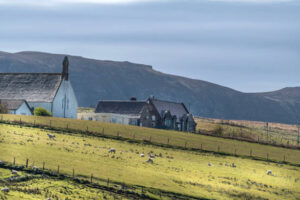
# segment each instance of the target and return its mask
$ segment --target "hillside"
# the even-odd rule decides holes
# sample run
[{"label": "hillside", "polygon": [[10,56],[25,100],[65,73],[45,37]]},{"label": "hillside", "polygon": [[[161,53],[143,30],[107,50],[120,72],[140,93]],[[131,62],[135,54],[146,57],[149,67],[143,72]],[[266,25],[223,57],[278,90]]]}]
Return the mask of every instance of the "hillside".
[{"label": "hillside", "polygon": [[[11,122],[0,120],[0,147],[2,164],[0,166],[0,187],[8,187],[12,190],[7,194],[0,193],[0,196],[12,198],[26,195],[27,199],[42,199],[40,197],[57,196],[62,199],[68,195],[68,199],[90,199],[94,199],[93,193],[101,193],[96,199],[115,199],[114,195],[133,194],[132,198],[126,195],[128,199],[183,199],[187,200],[202,199],[297,199],[299,195],[299,187],[300,174],[299,155],[300,151],[245,142],[171,131],[151,129],[140,127],[70,119],[24,116],[19,116],[20,121],[13,120],[17,115],[2,115],[3,119],[10,118]],[[8,169],[23,165],[23,168],[17,168],[21,174],[20,182],[1,181],[10,175],[9,171],[2,169],[3,161]],[[174,140],[178,138],[187,138],[188,134],[193,141],[202,141],[201,149],[190,148],[189,142],[187,148],[180,148],[176,143],[183,140]],[[104,129],[103,133],[94,133],[80,130],[87,126],[95,131]],[[158,144],[159,137],[161,143],[167,142],[161,138],[170,138],[171,142],[167,145]],[[44,168],[47,176],[42,179],[38,176],[31,177],[37,173],[44,174]],[[147,141],[139,139],[150,134],[153,140]],[[26,121],[35,119],[35,124],[18,124]],[[140,133],[129,140],[125,137],[133,133]],[[216,143],[220,144],[220,148],[211,151],[206,150],[211,147],[217,147]],[[21,176],[28,176],[23,172],[30,172],[30,177],[26,179]],[[66,127],[67,123],[69,128],[58,130],[57,126]],[[115,132],[121,128],[122,132],[116,137]],[[152,155],[152,162],[146,162],[149,158],[148,153]],[[53,123],[52,129],[49,126],[49,118]],[[55,139],[50,139],[48,134],[55,135]],[[281,162],[283,158],[288,158],[288,162]],[[39,126],[47,121],[48,126]],[[110,152],[111,148],[115,149],[115,153]],[[248,155],[242,155],[245,149]],[[73,180],[83,185],[74,184]],[[34,172],[33,166],[39,170]],[[59,179],[53,179],[60,174]],[[232,153],[225,153],[229,149]],[[266,173],[271,169],[271,174]],[[50,179],[44,179],[51,175]]]},{"label": "hillside", "polygon": [[[190,107],[193,114],[204,117],[227,119],[237,119],[261,121],[267,121],[287,123],[298,123],[300,118],[300,88],[287,88],[278,91],[265,93],[244,93],[225,87],[204,81],[185,78],[183,77],[166,74],[156,71],[150,66],[125,62],[120,62],[96,60],[75,56],[69,56],[70,64],[70,78],[81,107],[95,106],[98,100],[119,99],[124,100],[134,96],[140,99],[145,99],[151,95],[162,99],[183,102]],[[64,55],[35,52],[30,52],[10,53],[0,52],[0,72],[61,72],[61,65]]]}]

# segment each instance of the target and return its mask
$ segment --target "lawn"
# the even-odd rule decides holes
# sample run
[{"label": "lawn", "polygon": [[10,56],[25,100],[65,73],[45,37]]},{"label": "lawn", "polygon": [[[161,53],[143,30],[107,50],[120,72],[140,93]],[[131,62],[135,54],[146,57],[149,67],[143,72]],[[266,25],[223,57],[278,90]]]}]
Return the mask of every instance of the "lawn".
[{"label": "lawn", "polygon": [[[12,163],[15,156],[16,164],[25,164],[28,157],[30,166],[34,165],[41,168],[44,161],[46,168],[56,171],[59,164],[60,172],[71,176],[74,168],[76,177],[89,178],[92,173],[96,183],[109,179],[113,182],[117,182],[137,186],[144,186],[145,190],[153,188],[159,190],[200,198],[227,199],[295,199],[300,198],[300,167],[231,156],[224,156],[216,154],[174,149],[142,144],[138,144],[115,140],[76,134],[65,133],[36,128],[22,127],[15,125],[0,124],[0,159]],[[153,164],[146,162],[147,156],[141,158],[140,154],[150,152],[156,155]],[[47,134],[56,134],[56,140],[50,140]],[[116,154],[107,152],[111,148],[116,148]],[[267,170],[272,170],[273,175],[267,175]],[[232,162],[237,167],[231,167]]]}]

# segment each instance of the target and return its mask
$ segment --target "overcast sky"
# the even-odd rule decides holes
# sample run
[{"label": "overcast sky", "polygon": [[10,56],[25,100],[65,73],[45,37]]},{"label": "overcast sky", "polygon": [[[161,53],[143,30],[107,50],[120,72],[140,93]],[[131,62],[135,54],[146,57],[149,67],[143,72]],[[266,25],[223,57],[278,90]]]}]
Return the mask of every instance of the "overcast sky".
[{"label": "overcast sky", "polygon": [[152,65],[154,69],[164,72],[212,82],[246,92],[270,91],[289,86],[300,86],[300,0],[160,0],[26,0],[0,0],[0,51],[15,52],[28,50],[77,55],[104,60],[127,61]]}]

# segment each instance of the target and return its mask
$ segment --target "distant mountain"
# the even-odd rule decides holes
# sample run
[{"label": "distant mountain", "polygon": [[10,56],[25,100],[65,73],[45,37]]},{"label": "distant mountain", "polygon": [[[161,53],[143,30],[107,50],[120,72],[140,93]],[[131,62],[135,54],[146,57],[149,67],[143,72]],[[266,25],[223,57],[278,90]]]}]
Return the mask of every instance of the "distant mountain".
[{"label": "distant mountain", "polygon": [[[98,100],[112,100],[110,99],[126,100],[133,96],[139,99],[145,99],[152,95],[161,99],[183,102],[190,108],[192,113],[199,116],[206,117],[228,119],[237,119],[278,122],[287,123],[296,123],[300,122],[300,87],[292,88],[286,88],[277,91],[264,93],[244,93],[225,87],[204,81],[192,79],[166,74],[153,70],[151,66],[126,62],[120,62],[96,60],[75,56],[69,56],[70,66],[70,78],[80,106],[95,106]],[[62,62],[64,55],[35,52],[27,52],[13,53],[0,52],[0,72],[61,72],[62,68]]]}]

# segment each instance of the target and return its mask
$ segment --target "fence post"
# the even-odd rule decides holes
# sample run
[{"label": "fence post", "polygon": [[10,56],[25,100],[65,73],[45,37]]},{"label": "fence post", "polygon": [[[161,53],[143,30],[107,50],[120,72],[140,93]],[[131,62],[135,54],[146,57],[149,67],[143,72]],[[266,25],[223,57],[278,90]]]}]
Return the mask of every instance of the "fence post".
[{"label": "fence post", "polygon": [[218,144],[218,152],[220,152],[220,146]]},{"label": "fence post", "polygon": [[72,176],[74,180],[75,177],[75,171],[73,167]]},{"label": "fence post", "polygon": [[15,164],[16,158],[14,156],[13,162],[13,166],[15,166]]},{"label": "fence post", "polygon": [[202,148],[202,144],[201,143],[200,149],[203,150]]},{"label": "fence post", "polygon": [[36,120],[34,120],[34,127],[36,123]]},{"label": "fence post", "polygon": [[104,135],[104,127],[102,130],[102,134]]},{"label": "fence post", "polygon": [[109,187],[109,183],[110,181],[108,177],[107,184],[108,188]]},{"label": "fence post", "polygon": [[51,127],[51,119],[50,121],[50,129]]},{"label": "fence post", "polygon": [[135,138],[135,133],[133,136],[134,140]]},{"label": "fence post", "polygon": [[67,123],[67,129],[69,129],[69,123]]},{"label": "fence post", "polygon": [[87,125],[86,130],[88,133],[88,127]]},{"label": "fence post", "polygon": [[186,140],[185,143],[185,149],[187,145],[187,144]]},{"label": "fence post", "polygon": [[252,149],[250,149],[250,156],[252,156]]},{"label": "fence post", "polygon": [[150,143],[152,138],[150,135]]},{"label": "fence post", "polygon": [[59,164],[57,170],[57,175],[59,175],[59,171],[60,167]]},{"label": "fence post", "polygon": [[91,183],[93,183],[93,174],[91,174]]},{"label": "fence post", "polygon": [[286,159],[284,154],[284,159],[283,159],[285,163],[285,161]]},{"label": "fence post", "polygon": [[28,168],[28,164],[29,160],[27,157],[26,162],[26,168]]},{"label": "fence post", "polygon": [[170,138],[168,136],[168,145],[169,143]]},{"label": "fence post", "polygon": [[267,153],[267,161],[269,158],[269,153]]}]

